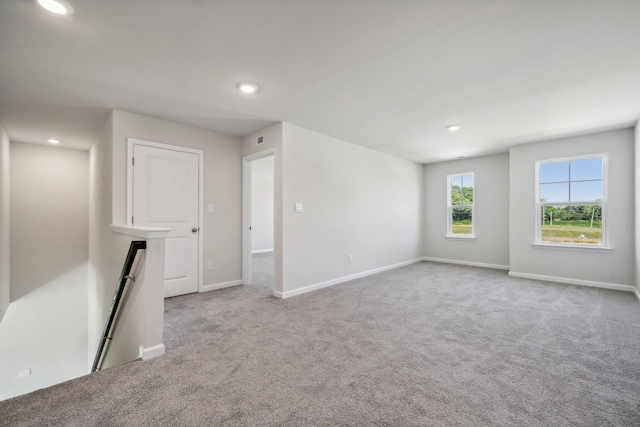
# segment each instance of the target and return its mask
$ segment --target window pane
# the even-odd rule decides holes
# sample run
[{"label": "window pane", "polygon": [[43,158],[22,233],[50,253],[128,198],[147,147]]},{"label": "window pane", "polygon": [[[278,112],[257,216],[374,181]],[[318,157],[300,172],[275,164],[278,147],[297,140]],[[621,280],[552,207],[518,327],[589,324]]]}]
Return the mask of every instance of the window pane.
[{"label": "window pane", "polygon": [[457,187],[459,190],[462,186],[462,176],[453,176],[455,177],[451,177],[450,180],[452,188]]},{"label": "window pane", "polygon": [[474,201],[474,188],[472,187],[463,187],[462,196],[462,203],[460,204],[467,205],[473,205]]},{"label": "window pane", "polygon": [[468,208],[452,208],[452,234],[472,235],[472,209]]},{"label": "window pane", "polygon": [[565,202],[569,201],[569,183],[549,184],[540,184],[540,189],[539,196],[541,202]]},{"label": "window pane", "polygon": [[568,206],[556,205],[558,206],[546,206],[542,207],[540,219],[541,232],[540,241],[546,243],[571,244],[602,245],[602,209],[600,205],[590,205]]},{"label": "window pane", "polygon": [[603,177],[603,165],[602,158],[595,158],[593,159],[588,159],[571,161],[570,174],[570,181],[585,180],[601,180]]},{"label": "window pane", "polygon": [[541,164],[539,168],[539,182],[541,183],[560,182],[569,181],[569,162],[556,162],[554,163],[549,163]]},{"label": "window pane", "polygon": [[450,187],[451,199],[451,205],[459,205],[463,204],[462,201],[462,192],[461,194],[462,186],[462,176],[455,176],[450,178],[450,182],[451,188]]},{"label": "window pane", "polygon": [[474,175],[464,175],[462,178],[462,191],[463,199],[462,204],[467,205],[472,205],[474,198]]},{"label": "window pane", "polygon": [[575,201],[579,202],[584,201],[599,201],[603,200],[603,182],[601,180],[593,181],[571,182],[571,201]]}]

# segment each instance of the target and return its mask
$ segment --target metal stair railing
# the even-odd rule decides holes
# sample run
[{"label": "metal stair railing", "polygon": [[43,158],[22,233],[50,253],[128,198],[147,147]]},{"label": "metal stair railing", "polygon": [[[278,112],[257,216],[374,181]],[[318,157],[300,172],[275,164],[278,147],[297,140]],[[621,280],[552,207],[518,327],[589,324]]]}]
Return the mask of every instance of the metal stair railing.
[{"label": "metal stair railing", "polygon": [[135,283],[135,278],[130,276],[131,269],[134,263],[138,251],[146,249],[146,241],[132,241],[119,279],[119,283],[113,298],[109,313],[93,364],[91,372],[94,372],[100,369],[106,353],[106,347],[107,340],[111,341],[112,338],[111,334],[115,325],[119,305],[124,293],[127,284],[129,280]]}]

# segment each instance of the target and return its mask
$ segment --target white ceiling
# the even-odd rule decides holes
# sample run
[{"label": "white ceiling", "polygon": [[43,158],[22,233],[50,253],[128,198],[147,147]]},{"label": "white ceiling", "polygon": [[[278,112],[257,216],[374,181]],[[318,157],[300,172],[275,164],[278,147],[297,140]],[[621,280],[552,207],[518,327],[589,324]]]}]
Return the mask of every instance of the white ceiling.
[{"label": "white ceiling", "polygon": [[[640,116],[640,0],[243,0],[68,0],[76,11],[71,17],[59,17],[42,10],[34,0],[1,0],[0,5],[0,121],[12,140],[39,143],[55,135],[67,146],[88,149],[112,107],[242,136],[281,120],[421,163],[505,151],[512,144],[632,125]],[[240,94],[235,85],[242,81],[257,82],[260,92],[251,96]],[[455,122],[463,127],[452,134],[444,128]]]}]

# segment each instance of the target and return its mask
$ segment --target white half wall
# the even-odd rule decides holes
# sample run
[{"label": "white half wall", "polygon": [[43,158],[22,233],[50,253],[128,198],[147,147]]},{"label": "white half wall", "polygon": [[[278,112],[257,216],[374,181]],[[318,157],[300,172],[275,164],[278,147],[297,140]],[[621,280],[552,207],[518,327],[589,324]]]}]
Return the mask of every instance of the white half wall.
[{"label": "white half wall", "polygon": [[[510,149],[510,269],[512,273],[542,276],[559,279],[569,279],[629,286],[634,285],[635,262],[634,223],[634,136],[632,128],[515,146]],[[611,252],[597,252],[534,247],[536,218],[535,209],[535,161],[595,154],[609,153],[608,182],[608,204],[606,214]]]},{"label": "white half wall", "polygon": [[10,141],[8,136],[4,129],[0,125],[0,323],[10,303]]},{"label": "white half wall", "polygon": [[[283,294],[299,289],[416,259],[421,257],[423,169],[421,165],[285,123],[283,129],[282,170],[283,174]],[[303,205],[303,213],[295,213],[294,206],[298,203]]]},{"label": "white half wall", "polygon": [[251,188],[251,245],[252,253],[257,253],[273,251],[274,245],[274,156],[268,156],[251,162],[252,171],[251,175],[252,179]]},{"label": "white half wall", "polygon": [[[475,265],[491,265],[505,267],[509,266],[509,157],[507,153],[496,155],[429,164],[424,165],[424,255],[427,259],[453,261]],[[472,240],[454,239],[447,239],[447,175],[467,172],[474,172],[474,233],[477,238]]]},{"label": "white half wall", "polygon": [[[131,234],[131,230],[113,232],[111,226],[112,220],[113,146],[113,117],[111,114],[101,133],[92,146],[90,152],[90,174],[89,251],[90,264],[88,301],[89,311],[89,345],[85,360],[88,366],[92,364],[118,282],[119,277],[132,240],[146,240],[145,235]],[[131,274],[136,277],[136,282],[128,285],[126,297],[122,300],[116,325],[102,365],[103,369],[121,364],[136,359],[140,356],[141,347],[162,348],[163,308],[162,287],[164,267],[164,242],[156,239],[147,243],[147,250],[140,252]],[[158,267],[158,253],[162,253],[161,266]],[[150,284],[155,284],[155,289],[149,288]]]},{"label": "white half wall", "polygon": [[[91,366],[116,288],[118,278],[132,238],[125,235],[112,233],[111,228],[113,161],[113,125],[111,113],[105,125],[90,150],[90,167],[89,252],[88,331],[89,342],[86,358],[87,367]],[[114,335],[114,339],[103,364],[104,368],[117,365],[135,359],[138,353],[139,341],[130,342],[119,334],[120,328]],[[140,325],[134,325],[134,329],[143,329]]]},{"label": "white half wall", "polygon": [[[0,328],[0,398],[15,396],[80,376],[88,373],[86,358],[87,349],[88,213],[88,152],[41,145],[11,142],[11,303]],[[18,372],[30,369],[30,375],[19,379]]]}]

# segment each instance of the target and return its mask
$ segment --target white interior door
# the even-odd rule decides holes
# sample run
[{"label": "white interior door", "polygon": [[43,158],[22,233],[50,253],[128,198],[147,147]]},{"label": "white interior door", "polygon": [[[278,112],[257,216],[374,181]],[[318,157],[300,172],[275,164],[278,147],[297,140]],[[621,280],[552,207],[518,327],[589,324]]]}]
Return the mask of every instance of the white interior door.
[{"label": "white interior door", "polygon": [[165,298],[190,293],[198,292],[199,248],[199,154],[133,144],[133,194],[132,225],[137,226],[162,227],[171,229],[166,241],[165,280]]}]

